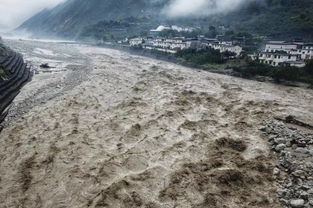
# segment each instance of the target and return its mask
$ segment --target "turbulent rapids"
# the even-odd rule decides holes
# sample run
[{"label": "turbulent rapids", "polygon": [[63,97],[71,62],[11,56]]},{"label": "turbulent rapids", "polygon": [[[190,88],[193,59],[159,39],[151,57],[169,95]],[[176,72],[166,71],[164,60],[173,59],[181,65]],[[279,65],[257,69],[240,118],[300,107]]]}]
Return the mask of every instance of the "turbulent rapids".
[{"label": "turbulent rapids", "polygon": [[[15,101],[14,106],[8,117],[7,126],[1,134],[0,145],[0,207],[54,208],[69,207],[73,208],[98,207],[128,208],[133,207],[167,208],[182,207],[281,207],[276,195],[277,185],[273,172],[277,162],[269,144],[267,136],[260,128],[268,121],[274,118],[284,118],[290,115],[306,123],[313,124],[313,91],[308,89],[281,86],[214,74],[120,51],[70,43],[23,41],[6,40],[7,44],[15,50],[23,54],[26,60],[32,64],[36,73],[32,82],[26,85]],[[38,66],[43,63],[49,63],[52,69],[43,69]]]}]

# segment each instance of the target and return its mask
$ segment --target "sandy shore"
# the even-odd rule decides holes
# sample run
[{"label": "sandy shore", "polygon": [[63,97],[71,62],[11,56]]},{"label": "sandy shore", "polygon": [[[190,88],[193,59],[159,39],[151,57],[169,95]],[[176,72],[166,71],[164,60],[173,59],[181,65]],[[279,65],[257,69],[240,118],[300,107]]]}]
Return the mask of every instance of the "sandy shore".
[{"label": "sandy shore", "polygon": [[[69,207],[73,208],[98,207],[164,207],[168,208],[181,207],[280,207],[275,194],[276,188],[272,173],[275,162],[264,134],[258,129],[265,121],[274,117],[284,117],[290,114],[307,123],[313,123],[313,91],[246,80],[200,71],[153,59],[132,55],[116,50],[77,45],[73,45],[71,49],[86,59],[92,68],[88,73],[88,77],[73,87],[29,109],[23,118],[13,123],[0,134],[0,207],[37,207],[54,208]],[[35,78],[33,83],[27,85],[17,102],[22,102],[26,94],[32,94],[36,86],[41,86],[43,80]],[[56,51],[43,51],[48,55],[54,55]]]}]

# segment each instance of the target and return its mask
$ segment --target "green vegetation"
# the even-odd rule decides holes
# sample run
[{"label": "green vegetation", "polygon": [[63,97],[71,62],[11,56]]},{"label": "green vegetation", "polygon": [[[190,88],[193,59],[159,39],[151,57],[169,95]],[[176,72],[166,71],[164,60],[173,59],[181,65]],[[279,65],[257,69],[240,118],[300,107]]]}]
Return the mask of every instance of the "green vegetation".
[{"label": "green vegetation", "polygon": [[[7,75],[5,70],[0,66],[0,81],[4,79],[3,78],[7,77],[5,76]],[[0,44],[0,56],[5,56],[6,54],[5,50]]]},{"label": "green vegetation", "polygon": [[4,69],[0,67],[0,80],[4,80],[2,79],[5,78],[7,74],[6,73]]},{"label": "green vegetation", "polygon": [[291,81],[308,83],[313,84],[313,70],[312,65],[313,67],[313,61],[309,61],[305,68],[300,68],[287,66],[275,67],[268,65],[249,60],[247,59],[246,65],[239,67],[234,67],[233,70],[241,75],[246,78],[252,78],[256,76],[261,76],[270,77],[274,79],[278,83],[284,80],[287,81]]},{"label": "green vegetation", "polygon": [[228,60],[235,54],[228,52],[221,53],[217,50],[216,50],[209,48],[211,49],[205,49],[201,50],[191,49],[183,50],[179,51],[176,55],[177,57],[191,63],[199,65],[214,64],[225,64],[227,60]]},{"label": "green vegetation", "polygon": [[116,41],[121,40],[127,37],[135,37],[139,35],[147,36],[148,35],[146,31],[149,31],[150,27],[142,23],[148,20],[145,17],[141,18],[130,17],[121,20],[115,21],[112,20],[108,21],[101,21],[96,24],[91,25],[84,28],[80,35],[79,39],[89,39],[107,41]]},{"label": "green vegetation", "polygon": [[284,39],[303,38],[309,40],[313,40],[313,0],[266,0],[264,1],[253,1],[240,10],[228,15],[224,19],[230,21],[229,23],[236,31],[249,31],[250,33],[267,36],[273,39]]},{"label": "green vegetation", "polygon": [[0,56],[5,56],[6,54],[5,50],[4,49],[0,47]]},{"label": "green vegetation", "polygon": [[304,66],[305,71],[308,75],[313,76],[313,60],[308,60],[310,61],[307,61],[305,68]]},{"label": "green vegetation", "polygon": [[197,51],[192,49],[180,51],[175,55],[177,59],[194,65],[222,71],[228,69],[232,69],[236,73],[241,76],[248,79],[254,78],[258,76],[269,77],[278,83],[282,81],[287,81],[308,83],[313,86],[313,60],[307,61],[306,66],[303,68],[292,67],[288,66],[274,67],[270,65],[260,63],[256,61],[252,61],[249,57],[243,55],[242,57],[234,59],[229,58],[235,54],[227,53],[221,53],[218,51],[213,49],[209,49]]}]

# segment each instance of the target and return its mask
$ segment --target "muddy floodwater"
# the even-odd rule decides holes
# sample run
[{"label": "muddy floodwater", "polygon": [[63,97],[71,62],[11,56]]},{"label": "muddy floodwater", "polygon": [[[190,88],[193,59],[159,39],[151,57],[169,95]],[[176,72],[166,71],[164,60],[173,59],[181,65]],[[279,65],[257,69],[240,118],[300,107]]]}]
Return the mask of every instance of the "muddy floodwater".
[{"label": "muddy floodwater", "polygon": [[[51,208],[97,208],[101,207],[124,208],[139,207],[160,208],[227,207],[231,208],[248,207],[281,207],[276,197],[276,184],[272,174],[276,161],[263,132],[259,130],[264,122],[275,117],[284,117],[291,115],[304,122],[313,124],[313,91],[308,89],[289,87],[253,81],[201,71],[154,59],[129,54],[121,51],[65,42],[13,40],[5,40],[6,44],[24,55],[26,61],[32,64],[36,73],[31,83],[27,84],[15,101],[4,130],[0,135],[0,207]],[[38,65],[49,62],[51,69],[41,69]]]}]

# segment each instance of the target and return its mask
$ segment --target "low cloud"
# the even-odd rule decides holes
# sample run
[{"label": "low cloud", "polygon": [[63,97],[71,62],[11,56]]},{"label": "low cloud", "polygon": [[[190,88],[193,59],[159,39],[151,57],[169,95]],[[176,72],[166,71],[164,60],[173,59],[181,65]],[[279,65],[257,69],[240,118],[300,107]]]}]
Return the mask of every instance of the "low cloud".
[{"label": "low cloud", "polygon": [[65,0],[0,0],[0,12],[1,16],[0,21],[0,28],[8,30],[13,29],[37,12],[45,8],[51,8],[64,1]]},{"label": "low cloud", "polygon": [[171,0],[170,4],[165,8],[164,7],[163,13],[167,16],[171,18],[188,17],[196,17],[207,16],[216,14],[221,13],[226,13],[232,11],[236,9],[249,0]]}]

